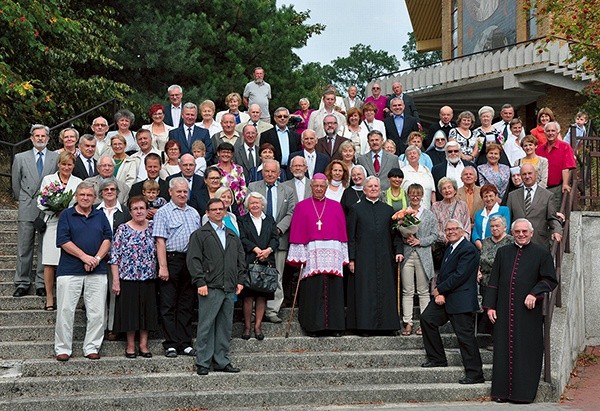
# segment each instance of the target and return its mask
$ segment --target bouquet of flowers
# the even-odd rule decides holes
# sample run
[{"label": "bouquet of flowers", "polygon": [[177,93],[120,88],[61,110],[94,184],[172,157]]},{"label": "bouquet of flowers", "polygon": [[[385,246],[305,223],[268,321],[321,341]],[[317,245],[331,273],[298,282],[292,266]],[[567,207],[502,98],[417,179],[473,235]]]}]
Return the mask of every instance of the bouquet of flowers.
[{"label": "bouquet of flowers", "polygon": [[55,216],[65,209],[69,207],[74,195],[71,190],[65,192],[65,187],[62,186],[58,180],[42,187],[38,195],[40,204],[48,211],[53,211]]},{"label": "bouquet of flowers", "polygon": [[392,228],[400,233],[403,237],[407,237],[416,234],[418,229],[418,225],[421,221],[416,217],[417,210],[405,209],[396,212],[392,217],[393,222]]}]

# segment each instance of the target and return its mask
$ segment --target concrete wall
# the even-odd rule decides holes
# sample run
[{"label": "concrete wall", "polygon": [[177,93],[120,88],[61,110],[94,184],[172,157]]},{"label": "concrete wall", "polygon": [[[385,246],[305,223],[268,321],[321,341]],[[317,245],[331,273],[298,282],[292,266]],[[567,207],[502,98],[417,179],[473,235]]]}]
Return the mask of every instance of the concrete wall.
[{"label": "concrete wall", "polygon": [[554,399],[558,400],[568,381],[578,355],[588,344],[600,344],[600,257],[600,212],[578,212],[571,215],[571,252],[565,255],[562,266],[562,307],[555,309],[551,332],[551,348],[552,382]]}]

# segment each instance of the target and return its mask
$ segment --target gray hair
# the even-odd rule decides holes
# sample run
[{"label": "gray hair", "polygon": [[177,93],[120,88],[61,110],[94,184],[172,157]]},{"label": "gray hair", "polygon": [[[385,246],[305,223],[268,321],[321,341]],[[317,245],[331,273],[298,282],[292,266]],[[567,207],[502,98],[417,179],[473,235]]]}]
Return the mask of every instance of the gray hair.
[{"label": "gray hair", "polygon": [[183,177],[176,177],[170,180],[169,181],[169,189],[171,189],[175,187],[175,186],[179,184],[184,185],[189,189],[189,185],[187,179],[186,179]]},{"label": "gray hair", "polygon": [[464,226],[462,222],[456,219],[450,219],[446,222],[445,227],[445,228],[450,224],[456,224],[460,230],[464,232],[466,231]]},{"label": "gray hair", "polygon": [[99,164],[103,161],[102,160],[106,159],[110,160],[110,162],[114,168],[115,164],[114,159],[111,157],[106,155],[102,155],[98,160],[97,164]]},{"label": "gray hair", "polygon": [[86,189],[90,189],[93,191],[94,195],[95,198],[96,196],[96,189],[93,183],[82,181],[77,187],[75,193],[76,194],[77,194],[82,190]]},{"label": "gray hair", "polygon": [[442,192],[441,191],[443,186],[448,183],[451,183],[455,190],[455,191],[459,191],[458,190],[457,182],[452,178],[446,177],[442,177],[438,182],[437,187],[438,191]]},{"label": "gray hair", "polygon": [[310,105],[310,101],[306,98],[301,98],[299,101],[299,103],[305,102]]},{"label": "gray hair", "polygon": [[244,205],[247,210],[249,207],[249,202],[251,198],[256,198],[260,200],[262,204],[263,208],[267,206],[267,201],[265,197],[260,193],[258,192],[253,191],[249,192],[244,201]]},{"label": "gray hair", "polygon": [[30,135],[33,136],[34,132],[39,129],[43,129],[45,132],[46,136],[49,136],[50,132],[50,131],[49,127],[41,124],[33,124],[30,129]]},{"label": "gray hair", "polygon": [[79,142],[80,146],[84,141],[94,141],[96,140],[94,135],[90,134],[83,134],[80,139]]},{"label": "gray hair", "polygon": [[485,113],[490,113],[493,119],[494,115],[495,117],[495,112],[493,108],[490,106],[483,106],[479,109],[478,114],[479,118],[480,117]]},{"label": "gray hair", "polygon": [[383,139],[383,134],[378,130],[374,130],[376,129],[372,130],[367,134],[367,140],[373,135],[377,135]]},{"label": "gray hair", "polygon": [[375,176],[369,176],[367,177],[366,177],[364,182],[363,185],[363,186],[367,184],[368,182],[372,180],[376,180],[378,184],[382,185],[380,180],[379,177]]},{"label": "gray hair", "polygon": [[337,124],[338,122],[338,118],[333,114],[328,114],[323,117],[323,124],[325,124],[326,119],[329,118],[333,118],[336,122]]},{"label": "gray hair", "polygon": [[507,222],[506,218],[503,215],[497,214],[493,215],[489,218],[489,223],[499,220],[501,221],[503,226],[506,227],[507,223]]},{"label": "gray hair", "polygon": [[419,153],[421,152],[419,148],[414,145],[409,145],[405,150],[405,156],[411,151],[415,151]]},{"label": "gray hair", "polygon": [[560,133],[561,129],[559,123],[555,121],[550,121],[544,125],[544,131],[546,131],[547,127],[550,125],[554,125],[556,128],[558,133]]},{"label": "gray hair", "polygon": [[183,92],[183,88],[180,86],[176,84],[172,84],[174,85],[169,86],[167,90],[170,94],[170,92],[176,90],[174,89],[179,89],[182,94]]},{"label": "gray hair", "polygon": [[135,119],[135,118],[134,114],[130,111],[126,109],[122,109],[118,111],[117,111],[114,116],[114,121],[117,122],[122,118],[124,117],[128,119],[129,119],[130,123],[134,123]]},{"label": "gray hair", "polygon": [[193,109],[197,111],[197,105],[192,102],[188,102],[183,105],[183,109]]},{"label": "gray hair", "polygon": [[534,232],[534,230],[533,226],[530,221],[525,218],[517,218],[511,225],[511,232],[513,232],[514,228],[517,223],[527,223],[528,229],[529,230],[532,232]]},{"label": "gray hair", "polygon": [[288,114],[289,114],[289,110],[285,107],[279,107],[274,111],[274,115],[275,115],[280,112],[284,112]]},{"label": "gray hair", "polygon": [[462,176],[466,170],[470,170],[474,171],[476,177],[478,174],[476,167],[469,165],[468,165],[464,167],[461,173],[461,178]]},{"label": "gray hair", "polygon": [[268,164],[273,164],[273,163],[277,165],[277,170],[279,173],[280,169],[280,164],[277,160],[271,159],[267,159],[262,162],[263,166],[263,170],[264,168],[264,166]]},{"label": "gray hair", "polygon": [[102,181],[99,185],[98,190],[100,198],[103,198],[102,193],[104,189],[108,187],[113,186],[116,188],[116,194],[118,195],[120,191],[119,188],[117,181],[115,178],[107,178]]}]

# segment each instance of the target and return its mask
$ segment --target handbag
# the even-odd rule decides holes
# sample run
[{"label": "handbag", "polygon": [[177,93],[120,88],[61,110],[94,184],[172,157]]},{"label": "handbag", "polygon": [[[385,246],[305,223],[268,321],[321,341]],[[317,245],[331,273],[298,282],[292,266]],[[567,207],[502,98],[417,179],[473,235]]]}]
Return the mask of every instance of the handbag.
[{"label": "handbag", "polygon": [[40,234],[42,234],[46,231],[47,227],[47,224],[44,217],[38,215],[34,221],[33,222],[34,230]]},{"label": "handbag", "polygon": [[254,291],[266,293],[273,293],[277,289],[279,274],[276,268],[270,265],[259,264],[256,260],[254,263],[249,264],[246,277],[244,283],[244,287]]}]

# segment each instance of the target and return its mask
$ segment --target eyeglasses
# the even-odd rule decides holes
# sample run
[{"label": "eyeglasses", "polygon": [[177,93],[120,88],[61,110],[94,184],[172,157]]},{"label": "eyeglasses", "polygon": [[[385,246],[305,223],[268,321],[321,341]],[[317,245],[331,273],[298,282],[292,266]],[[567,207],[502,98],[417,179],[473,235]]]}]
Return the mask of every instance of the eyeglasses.
[{"label": "eyeglasses", "polygon": [[445,232],[448,232],[458,231],[462,230],[458,227],[447,227],[449,228],[445,228]]},{"label": "eyeglasses", "polygon": [[152,115],[154,116],[162,116],[165,114],[162,112],[157,112]]},{"label": "eyeglasses", "polygon": [[210,180],[214,180],[212,181],[218,180],[222,179],[220,178],[222,177],[209,177],[206,179]]},{"label": "eyeglasses", "polygon": [[224,211],[224,208],[212,208],[207,210],[210,212],[220,212]]},{"label": "eyeglasses", "polygon": [[107,191],[111,192],[112,191],[116,191],[116,188],[112,187],[107,187],[109,188],[104,188],[103,191]]},{"label": "eyeglasses", "polygon": [[97,167],[102,167],[100,168],[108,167],[106,168],[114,167],[114,165],[110,164],[98,164]]},{"label": "eyeglasses", "polygon": [[279,118],[284,119],[289,117],[289,115],[277,115],[276,118]]},{"label": "eyeglasses", "polygon": [[108,125],[106,124],[93,124],[94,127],[108,127]]},{"label": "eyeglasses", "polygon": [[447,150],[448,153],[458,153],[461,151],[459,150]]},{"label": "eyeglasses", "polygon": [[372,87],[373,91],[375,89],[380,89],[380,87]]}]

